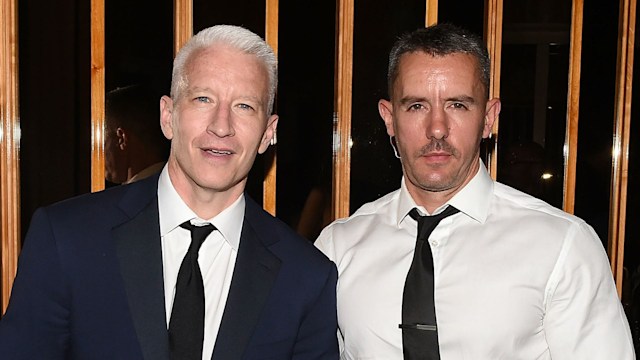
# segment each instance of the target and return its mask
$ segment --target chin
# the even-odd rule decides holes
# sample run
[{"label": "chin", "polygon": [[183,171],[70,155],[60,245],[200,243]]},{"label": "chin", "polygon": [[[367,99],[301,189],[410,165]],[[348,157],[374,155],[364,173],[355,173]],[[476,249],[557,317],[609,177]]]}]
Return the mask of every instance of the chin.
[{"label": "chin", "polygon": [[433,192],[438,192],[447,190],[451,188],[453,182],[450,178],[436,177],[432,177],[428,178],[423,178],[420,182],[420,187],[426,190]]},{"label": "chin", "polygon": [[231,184],[228,182],[223,181],[222,182],[220,178],[212,180],[208,179],[204,179],[203,181],[199,181],[198,184],[201,188],[215,191],[220,192],[227,190],[231,188]]},{"label": "chin", "polygon": [[218,192],[224,192],[229,190],[237,186],[240,182],[233,178],[225,177],[219,173],[217,176],[209,176],[206,178],[201,179],[198,183],[199,186],[203,188]]}]

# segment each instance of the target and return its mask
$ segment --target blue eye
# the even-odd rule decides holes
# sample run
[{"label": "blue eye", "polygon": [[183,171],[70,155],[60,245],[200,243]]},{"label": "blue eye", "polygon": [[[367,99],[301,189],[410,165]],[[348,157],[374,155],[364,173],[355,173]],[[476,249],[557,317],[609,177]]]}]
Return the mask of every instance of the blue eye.
[{"label": "blue eye", "polygon": [[244,110],[253,110],[253,107],[247,104],[241,103],[242,104],[238,104],[237,106]]},{"label": "blue eye", "polygon": [[194,100],[198,102],[203,102],[207,103],[210,102],[209,98],[205,96],[198,96],[200,97],[196,97]]}]

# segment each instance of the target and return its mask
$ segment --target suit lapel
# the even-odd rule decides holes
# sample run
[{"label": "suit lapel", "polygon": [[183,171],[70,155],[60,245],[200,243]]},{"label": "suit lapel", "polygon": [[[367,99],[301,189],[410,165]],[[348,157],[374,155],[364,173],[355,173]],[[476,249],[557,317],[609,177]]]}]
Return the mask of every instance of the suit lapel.
[{"label": "suit lapel", "polygon": [[[115,241],[117,254],[130,308],[132,318],[144,358],[149,360],[168,359],[168,338],[166,324],[162,257],[157,197],[154,190],[150,201],[148,196],[144,202],[139,193],[129,198],[125,197],[122,202],[124,207],[131,212],[136,208],[132,205],[147,204],[144,208],[135,214],[131,220],[113,229],[113,234]],[[132,195],[136,190],[128,192]]]},{"label": "suit lapel", "polygon": [[247,200],[247,212],[245,216],[236,263],[228,297],[213,353],[213,359],[240,359],[253,333],[279,271],[280,267],[280,261],[261,241],[252,225],[252,221],[257,221],[250,215],[249,207],[254,205]]}]

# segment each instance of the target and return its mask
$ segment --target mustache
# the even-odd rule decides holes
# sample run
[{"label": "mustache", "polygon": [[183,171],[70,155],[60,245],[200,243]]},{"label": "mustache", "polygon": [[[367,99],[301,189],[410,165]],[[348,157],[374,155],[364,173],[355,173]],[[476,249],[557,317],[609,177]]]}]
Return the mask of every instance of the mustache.
[{"label": "mustache", "polygon": [[448,153],[453,155],[457,155],[457,150],[450,144],[444,139],[436,139],[432,138],[430,142],[421,148],[419,151],[420,156],[423,156],[433,152]]}]

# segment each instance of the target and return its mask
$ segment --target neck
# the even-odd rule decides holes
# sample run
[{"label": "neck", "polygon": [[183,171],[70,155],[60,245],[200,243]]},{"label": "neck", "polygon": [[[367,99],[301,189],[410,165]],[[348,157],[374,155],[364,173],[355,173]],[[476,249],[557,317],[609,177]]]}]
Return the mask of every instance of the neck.
[{"label": "neck", "polygon": [[180,196],[190,209],[199,217],[203,219],[210,219],[216,216],[230,206],[242,195],[243,191],[234,191],[216,192],[198,187],[196,187],[190,191],[184,192],[176,188]]},{"label": "neck", "polygon": [[169,177],[173,186],[181,198],[194,213],[199,217],[203,219],[210,219],[216,216],[231,205],[243,194],[246,183],[246,178],[242,181],[229,188],[222,190],[211,189],[200,185],[193,179],[188,177],[185,173],[177,169],[175,163],[169,162]]},{"label": "neck", "polygon": [[423,206],[427,210],[429,214],[433,214],[433,212],[448,201],[454,196],[457,191],[448,191],[450,190],[434,192],[417,188],[413,188],[409,186],[407,186],[409,193],[416,203],[418,205]]}]

